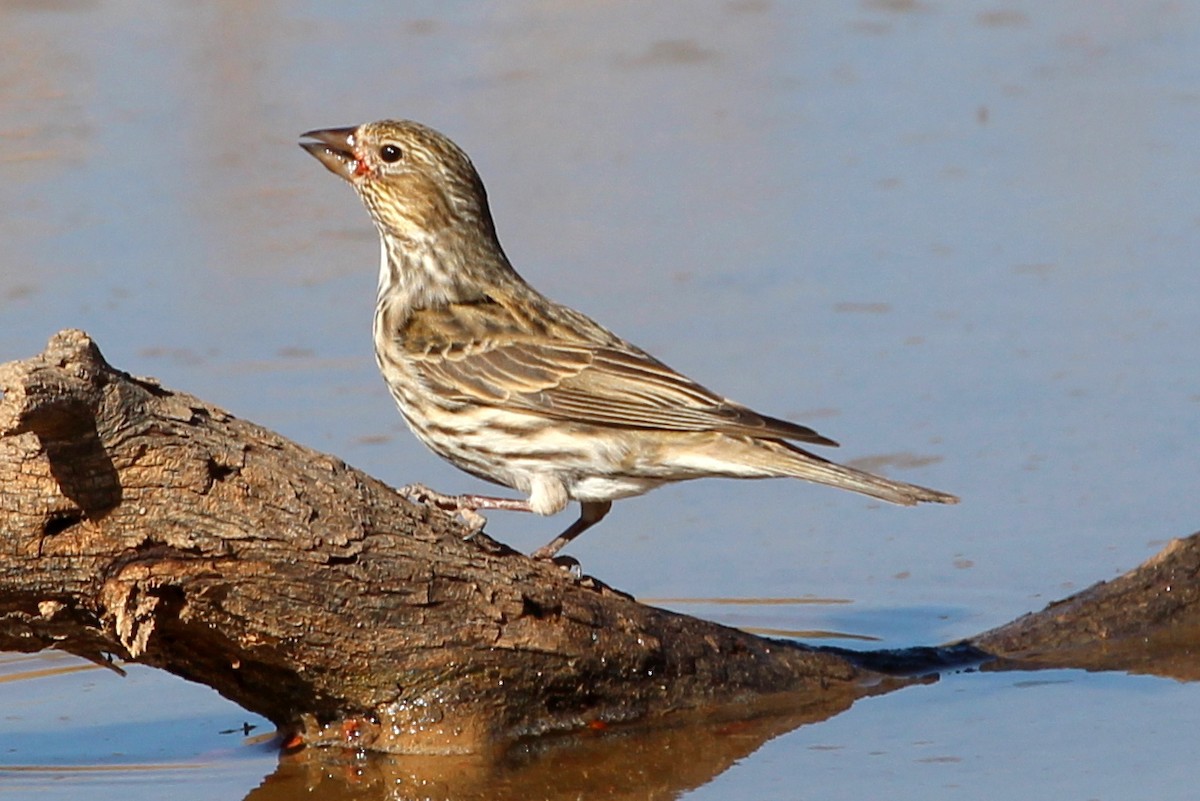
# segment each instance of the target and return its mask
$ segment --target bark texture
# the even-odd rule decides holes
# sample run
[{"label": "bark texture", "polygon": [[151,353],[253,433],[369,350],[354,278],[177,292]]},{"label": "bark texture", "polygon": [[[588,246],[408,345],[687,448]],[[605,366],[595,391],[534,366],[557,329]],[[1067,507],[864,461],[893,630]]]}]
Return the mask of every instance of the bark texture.
[{"label": "bark texture", "polygon": [[[63,331],[36,358],[0,365],[0,650],[33,651],[54,647],[107,664],[113,658],[152,665],[209,686],[306,742],[412,754],[489,753],[527,735],[591,731],[633,721],[673,737],[663,725],[701,721],[720,742],[729,722],[773,716],[792,725],[831,716],[861,697],[969,665],[1003,668],[1071,667],[1132,670],[1195,679],[1200,631],[1200,534],[1177,541],[1143,567],[953,647],[858,653],[771,640],[640,604],[601,583],[534,561],[480,534],[466,541],[463,527],[442,511],[415,504],[334,457],[312,451],[196,399],[111,368],[84,332]],[[738,748],[714,747],[714,765],[739,758]],[[780,730],[773,724],[753,729],[768,739]]]},{"label": "bark texture", "polygon": [[522,736],[630,721],[770,696],[796,707],[842,708],[867,691],[863,672],[841,656],[774,641],[638,604],[622,593],[528,558],[481,535],[465,542],[462,528],[445,513],[410,502],[385,485],[329,456],[309,450],[190,396],[110,368],[86,333],[64,330],[36,357],[0,367],[0,649],[30,651],[55,647],[101,661],[116,657],[162,668],[206,685],[309,742],[414,753],[478,751]]},{"label": "bark texture", "polygon": [[1175,540],[1150,560],[1114,580],[1098,583],[1078,593],[972,639],[972,645],[1003,659],[992,668],[1023,669],[1064,667],[1154,674],[1186,680],[1200,679],[1200,533]]}]

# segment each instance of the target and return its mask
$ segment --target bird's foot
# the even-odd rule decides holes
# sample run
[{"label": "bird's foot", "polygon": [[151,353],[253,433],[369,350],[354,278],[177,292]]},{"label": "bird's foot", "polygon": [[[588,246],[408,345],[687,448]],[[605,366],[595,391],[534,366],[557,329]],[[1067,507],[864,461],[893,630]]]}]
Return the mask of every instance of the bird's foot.
[{"label": "bird's foot", "polygon": [[457,511],[460,506],[459,496],[447,495],[436,491],[421,483],[414,483],[398,488],[398,492],[413,502],[436,506],[437,508],[447,511]]},{"label": "bird's foot", "polygon": [[572,556],[564,555],[552,557],[547,560],[569,574],[574,579],[582,579],[583,575],[581,562]]},{"label": "bird's foot", "polygon": [[462,538],[465,540],[470,540],[483,531],[487,521],[483,515],[473,509],[467,508],[460,508],[457,514],[470,531]]},{"label": "bird's foot", "polygon": [[413,502],[429,505],[444,511],[456,514],[470,531],[464,538],[468,540],[480,533],[486,524],[486,518],[476,510],[472,496],[450,495],[438,492],[422,484],[415,483],[399,488],[398,492]]}]

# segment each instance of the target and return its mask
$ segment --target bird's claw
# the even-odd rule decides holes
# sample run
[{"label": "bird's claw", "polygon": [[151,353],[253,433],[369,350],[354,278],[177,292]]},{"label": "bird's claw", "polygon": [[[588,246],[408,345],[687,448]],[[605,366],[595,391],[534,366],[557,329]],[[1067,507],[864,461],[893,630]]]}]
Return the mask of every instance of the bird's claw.
[{"label": "bird's claw", "polygon": [[561,569],[569,573],[575,579],[581,579],[583,575],[581,562],[577,559],[571,556],[565,555],[550,557],[549,561]]},{"label": "bird's claw", "polygon": [[435,506],[440,509],[451,511],[456,511],[459,505],[456,497],[440,493],[420,483],[412,483],[398,488],[399,494],[416,503]]},{"label": "bird's claw", "polygon": [[420,483],[412,483],[398,489],[399,493],[414,502],[434,507],[441,510],[455,514],[465,524],[469,531],[463,540],[469,540],[481,532],[486,524],[486,518],[473,508],[466,504],[462,496],[440,493]]},{"label": "bird's claw", "polygon": [[483,531],[487,521],[483,515],[473,509],[467,508],[458,508],[458,515],[470,531],[464,536],[464,540],[470,540]]}]

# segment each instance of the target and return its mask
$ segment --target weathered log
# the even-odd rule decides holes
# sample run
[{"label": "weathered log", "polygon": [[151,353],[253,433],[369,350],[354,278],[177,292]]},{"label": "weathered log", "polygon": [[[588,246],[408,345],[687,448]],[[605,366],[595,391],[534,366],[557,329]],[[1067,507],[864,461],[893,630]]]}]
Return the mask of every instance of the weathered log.
[{"label": "weathered log", "polygon": [[53,647],[102,661],[112,656],[158,667],[207,685],[307,742],[406,752],[470,752],[532,734],[650,719],[678,711],[775,696],[791,707],[841,708],[868,691],[867,675],[841,656],[774,641],[643,605],[592,580],[575,578],[555,566],[533,561],[481,534],[464,541],[464,529],[445,513],[409,502],[395,491],[332,457],[309,450],[190,396],[112,369],[84,332],[66,331],[54,336],[43,355],[0,367],[0,649],[30,651]]},{"label": "weathered log", "polygon": [[1040,612],[1028,614],[970,640],[972,645],[1003,659],[992,665],[992,669],[1031,669],[1064,667],[1094,670],[1118,670],[1167,676],[1185,680],[1200,680],[1200,533],[1176,540],[1140,566],[1111,581],[1100,582],[1068,598],[1052,603]]},{"label": "weathered log", "polygon": [[[183,393],[112,369],[82,331],[64,331],[38,356],[0,368],[0,650],[60,649],[108,664],[112,657],[155,666],[208,685],[305,742],[415,754],[486,753],[524,736],[642,723],[670,741],[669,725],[702,721],[696,732],[713,732],[714,721],[778,715],[732,750],[736,753],[793,725],[838,713],[855,700],[969,663],[999,668],[1074,667],[1129,670],[1196,679],[1200,611],[1200,533],[1180,541],[1132,572],[955,646],[860,653],[770,640],[642,605],[602,584],[527,558],[481,534],[464,540],[465,528],[443,512],[415,503],[333,457],[309,450]],[[696,770],[720,769],[729,749],[716,745],[710,765]]]}]

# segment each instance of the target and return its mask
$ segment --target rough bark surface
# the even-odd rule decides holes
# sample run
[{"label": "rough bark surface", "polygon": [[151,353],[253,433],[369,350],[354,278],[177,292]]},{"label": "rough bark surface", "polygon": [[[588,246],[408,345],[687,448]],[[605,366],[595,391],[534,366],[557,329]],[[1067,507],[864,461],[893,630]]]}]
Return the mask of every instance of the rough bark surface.
[{"label": "rough bark surface", "polygon": [[1200,533],[1172,541],[1163,551],[1133,570],[1113,580],[1098,583],[1074,595],[972,639],[972,645],[1004,659],[993,668],[1022,669],[1064,667],[1149,673],[1186,680],[1200,679]]},{"label": "rough bark surface", "polygon": [[518,736],[659,717],[669,712],[773,696],[794,707],[842,708],[867,691],[866,673],[841,656],[774,641],[642,605],[600,584],[530,559],[481,535],[464,542],[462,528],[444,513],[410,502],[385,485],[331,457],[309,450],[190,396],[110,368],[86,333],[64,330],[37,357],[0,366],[0,649],[30,651],[54,647],[101,661],[113,656],[162,668],[210,687],[307,741],[413,753],[477,751]]},{"label": "rough bark surface", "polygon": [[[155,666],[208,685],[307,742],[415,754],[486,753],[526,735],[584,731],[620,723],[706,722],[721,741],[722,721],[773,714],[793,725],[835,714],[863,695],[882,692],[943,670],[987,663],[989,668],[1074,667],[1131,670],[1193,679],[1200,675],[1200,534],[1177,541],[1142,567],[956,646],[859,653],[770,640],[646,606],[591,579],[578,579],[479,535],[469,540],[452,517],[409,500],[337,459],[300,446],[196,399],[110,368],[86,333],[64,330],[35,358],[0,366],[0,650],[32,651],[53,647],[106,663],[112,657]],[[738,754],[717,747],[720,764]],[[756,728],[767,738],[779,729],[773,724]]]}]

